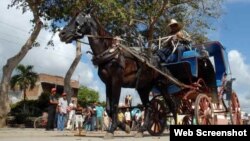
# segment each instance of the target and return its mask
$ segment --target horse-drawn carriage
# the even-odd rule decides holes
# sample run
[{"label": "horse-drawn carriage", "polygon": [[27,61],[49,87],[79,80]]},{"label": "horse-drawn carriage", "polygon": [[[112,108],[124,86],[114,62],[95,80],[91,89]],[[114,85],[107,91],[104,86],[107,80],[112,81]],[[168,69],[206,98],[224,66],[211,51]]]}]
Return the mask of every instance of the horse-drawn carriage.
[{"label": "horse-drawn carriage", "polygon": [[[220,124],[218,117],[221,113],[225,115],[229,114],[232,124],[240,124],[241,120],[240,115],[240,105],[236,94],[232,89],[232,83],[234,79],[230,77],[231,73],[224,47],[218,42],[212,42],[204,44],[200,46],[196,46],[191,49],[184,52],[176,58],[180,59],[175,62],[165,64],[162,69],[167,68],[164,72],[152,65],[139,54],[132,52],[129,48],[122,45],[114,45],[114,37],[102,27],[97,18],[88,13],[81,12],[75,16],[63,30],[59,34],[61,40],[70,44],[73,40],[77,40],[86,35],[88,35],[90,47],[92,51],[94,65],[98,66],[98,75],[105,84],[106,88],[106,109],[109,116],[112,120],[111,126],[108,131],[105,137],[109,138],[113,137],[114,132],[118,126],[122,129],[129,132],[129,129],[125,124],[117,122],[118,106],[120,96],[121,88],[136,88],[145,109],[145,121],[138,131],[137,136],[142,136],[145,129],[152,135],[160,135],[165,130],[166,118],[169,114],[173,115],[176,125],[178,114],[183,116],[181,123],[187,125],[194,124],[203,124],[207,125],[214,124]],[[149,93],[154,88],[159,91],[160,95],[156,96],[149,102]]]},{"label": "horse-drawn carriage", "polygon": [[[173,76],[180,81],[180,83],[185,85],[184,87],[180,86],[179,83],[173,83],[164,87],[158,87],[158,94],[164,89],[168,93],[170,101],[165,101],[161,94],[154,97],[151,101],[151,116],[150,123],[148,127],[148,130],[151,135],[160,135],[163,131],[165,129],[166,117],[169,117],[169,113],[173,114],[174,112],[178,115],[175,119],[177,124],[189,125],[196,124],[202,125],[225,124],[231,123],[232,124],[240,124],[241,122],[240,104],[236,94],[232,89],[232,83],[235,78],[231,78],[231,74],[227,56],[225,49],[219,42],[211,42],[204,44],[195,46],[190,50],[183,52],[181,59],[176,62],[167,64],[165,65]],[[225,117],[226,123],[221,121],[217,118],[222,115]],[[174,111],[172,106],[171,108],[171,102],[175,105],[176,109]],[[227,120],[227,115],[231,120]]]}]

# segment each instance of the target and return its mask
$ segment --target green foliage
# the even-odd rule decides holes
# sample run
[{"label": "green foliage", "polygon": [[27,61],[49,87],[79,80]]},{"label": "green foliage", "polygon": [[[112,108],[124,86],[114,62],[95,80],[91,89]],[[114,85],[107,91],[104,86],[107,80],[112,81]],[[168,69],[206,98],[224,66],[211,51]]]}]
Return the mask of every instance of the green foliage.
[{"label": "green foliage", "polygon": [[44,112],[45,110],[46,112],[49,105],[49,99],[50,93],[43,92],[39,97],[37,101],[37,106],[40,110],[40,111]]},{"label": "green foliage", "polygon": [[96,91],[92,89],[88,88],[85,86],[81,86],[79,89],[77,99],[78,97],[78,101],[80,101],[79,103],[83,106],[89,105],[94,102],[98,102],[99,100],[99,93]]},{"label": "green foliage", "polygon": [[35,86],[36,81],[37,83],[38,78],[38,74],[34,72],[33,71],[33,66],[29,65],[25,66],[21,64],[19,64],[16,68],[17,74],[16,74],[11,78],[10,83],[11,89],[13,89],[16,87],[14,86],[19,86],[20,90],[23,90],[24,92],[24,99],[26,99],[26,91],[28,88],[33,89]]},{"label": "green foliage", "polygon": [[21,101],[15,104],[11,105],[11,112],[10,114],[15,117],[15,122],[19,124],[24,123],[28,120],[28,117],[35,117],[40,116],[42,112],[41,113],[41,109],[38,106],[38,101],[34,100],[28,100],[24,101]]},{"label": "green foliage", "polygon": [[15,123],[19,124],[26,123],[29,119],[29,117],[37,117],[42,115],[42,112],[46,112],[49,105],[48,100],[49,102],[49,97],[50,93],[43,93],[39,96],[38,100],[24,100],[17,103],[11,105],[11,112],[10,114],[15,117]]},{"label": "green foliage", "polygon": [[89,11],[92,7],[92,13],[99,19],[106,29],[114,35],[119,35],[131,42],[136,42],[130,38],[136,39],[141,34],[144,38],[144,43],[156,38],[164,36],[168,33],[167,25],[172,17],[185,24],[184,28],[189,32],[193,40],[197,43],[203,42],[208,40],[206,36],[208,30],[213,30],[214,28],[211,23],[218,18],[219,18],[222,13],[222,9],[221,7],[223,0],[163,0],[143,1],[113,0],[85,0],[87,1],[79,0],[39,0],[35,1],[19,0],[13,0],[10,5],[10,7],[22,8],[24,12],[28,10],[29,6],[28,4],[37,6],[39,10],[39,15],[50,25],[45,25],[46,28],[50,27],[49,29],[54,32],[58,31],[61,26],[73,16],[81,11]]},{"label": "green foliage", "polygon": [[103,107],[106,107],[106,101],[102,101],[101,103],[100,101],[100,105]]},{"label": "green foliage", "polygon": [[91,1],[78,1],[71,3],[61,4],[65,10],[64,17],[71,16],[73,15],[68,13],[70,8],[74,7],[85,10],[90,7],[94,7],[94,15],[99,19],[106,29],[114,35],[119,35],[121,36],[126,35],[122,38],[136,38],[141,34],[147,42],[151,40],[160,36],[165,36],[168,32],[167,25],[172,18],[176,19],[185,25],[184,27],[191,35],[196,44],[207,40],[206,34],[208,30],[213,30],[214,28],[211,23],[216,19],[219,18],[222,13],[222,9],[221,7],[223,0],[166,0],[150,1],[146,1],[108,0],[93,0]]}]

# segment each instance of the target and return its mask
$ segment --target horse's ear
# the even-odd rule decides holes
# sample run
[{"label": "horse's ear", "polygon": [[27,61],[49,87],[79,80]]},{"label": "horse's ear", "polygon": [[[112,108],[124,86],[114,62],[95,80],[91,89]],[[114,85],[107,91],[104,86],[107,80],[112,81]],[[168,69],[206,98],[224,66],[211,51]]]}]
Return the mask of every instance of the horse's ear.
[{"label": "horse's ear", "polygon": [[87,11],[86,9],[86,14],[93,14],[94,12],[94,10],[95,12],[97,7],[93,4],[89,4]]},{"label": "horse's ear", "polygon": [[94,6],[90,5],[86,11],[86,14],[91,14],[93,10]]}]

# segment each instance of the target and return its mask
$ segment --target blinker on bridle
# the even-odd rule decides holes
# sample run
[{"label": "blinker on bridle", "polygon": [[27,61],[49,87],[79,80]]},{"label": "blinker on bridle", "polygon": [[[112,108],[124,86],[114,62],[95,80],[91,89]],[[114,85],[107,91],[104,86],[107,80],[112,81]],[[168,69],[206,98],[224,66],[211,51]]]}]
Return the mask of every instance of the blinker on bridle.
[{"label": "blinker on bridle", "polygon": [[76,34],[80,36],[83,34],[79,32],[81,28],[84,24],[89,22],[91,18],[89,17],[91,17],[90,14],[85,15],[85,14],[81,12],[82,13],[78,13],[80,14],[76,17],[77,28],[76,26]]}]

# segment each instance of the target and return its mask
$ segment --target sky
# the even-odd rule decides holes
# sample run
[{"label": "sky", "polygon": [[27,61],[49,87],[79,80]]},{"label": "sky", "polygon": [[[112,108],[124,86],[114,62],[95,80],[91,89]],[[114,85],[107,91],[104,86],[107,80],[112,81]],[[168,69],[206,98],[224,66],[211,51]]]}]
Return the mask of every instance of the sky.
[{"label": "sky", "polygon": [[[249,50],[247,50],[250,46],[250,14],[250,0],[225,0],[223,7],[224,13],[221,18],[213,23],[216,27],[216,31],[209,31],[208,35],[211,40],[218,41],[227,49],[228,57],[231,68],[232,74],[236,79],[233,85],[233,89],[235,90],[239,97],[242,110],[250,113],[250,61]],[[47,31],[43,30],[38,36],[38,40],[41,45],[30,50],[21,63],[27,65],[33,65],[36,72],[41,73],[46,73],[59,76],[65,76],[65,75],[75,56],[75,49],[74,44],[66,44],[61,42],[57,33],[53,38],[55,46],[53,47],[45,45],[51,37],[51,33]],[[18,52],[29,36],[31,26],[30,19],[32,18],[32,14],[27,12],[23,15],[21,11],[14,8],[7,9],[7,5],[9,4],[10,0],[1,0],[0,3],[0,67],[1,69],[7,60]],[[105,101],[105,86],[101,81],[97,74],[97,68],[94,67],[91,61],[91,56],[85,53],[86,51],[91,49],[86,45],[82,45],[82,51],[83,53],[81,61],[78,65],[73,75],[72,79],[79,80],[82,85],[85,85],[99,92],[101,101]],[[122,103],[126,94],[131,94],[133,97],[133,105],[134,105],[140,102],[138,95],[134,89],[122,89],[122,93],[120,99]],[[83,39],[83,41],[87,41],[87,39]],[[1,78],[2,73],[1,71],[0,76]]]}]

